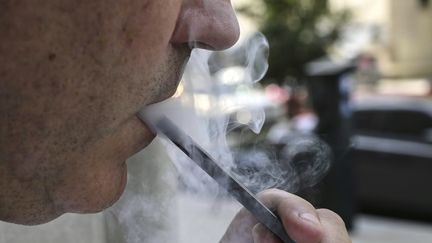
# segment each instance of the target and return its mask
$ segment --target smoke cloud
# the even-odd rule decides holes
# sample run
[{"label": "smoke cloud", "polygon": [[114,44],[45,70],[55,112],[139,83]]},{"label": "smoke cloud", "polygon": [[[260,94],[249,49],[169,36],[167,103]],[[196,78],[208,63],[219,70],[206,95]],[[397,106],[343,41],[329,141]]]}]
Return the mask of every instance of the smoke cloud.
[{"label": "smoke cloud", "polygon": [[[213,52],[201,50],[194,50],[182,80],[176,94],[171,99],[150,106],[141,111],[139,115],[150,127],[154,128],[159,118],[166,117],[172,121],[213,157],[220,166],[237,177],[239,181],[254,192],[273,187],[284,189],[293,192],[304,186],[311,186],[318,181],[328,168],[329,150],[326,145],[317,138],[309,135],[295,136],[286,140],[286,145],[280,154],[275,153],[273,148],[258,145],[248,149],[237,149],[231,152],[227,140],[227,133],[236,128],[246,127],[255,133],[259,133],[263,126],[265,118],[265,114],[258,100],[250,100],[254,92],[254,85],[263,78],[267,70],[268,44],[264,36],[260,34],[255,34],[248,39],[245,44],[223,52]],[[132,193],[126,193],[122,198],[122,203],[111,210],[111,217],[119,221],[123,228],[130,228],[126,233],[127,242],[160,242],[148,240],[142,233],[145,227],[139,217],[153,217],[133,208],[140,207],[159,206],[151,203],[152,199],[140,194],[145,191],[136,190]],[[183,186],[192,191],[214,195],[220,194],[218,185],[203,171],[191,161],[168,141],[162,141],[181,179]],[[233,114],[243,114],[242,119],[232,119]]]},{"label": "smoke cloud", "polygon": [[[213,52],[201,50],[194,50],[179,88],[179,94],[164,102],[150,106],[139,114],[151,127],[155,127],[157,121],[163,116],[168,118],[189,135],[217,161],[219,165],[229,171],[233,170],[236,166],[226,139],[227,130],[240,126],[246,126],[256,133],[259,133],[264,123],[265,117],[263,108],[249,107],[250,103],[235,97],[232,93],[240,88],[246,99],[250,98],[249,93],[253,92],[253,87],[265,74],[267,70],[268,44],[264,36],[260,34],[255,34],[249,38],[245,45],[222,52]],[[202,192],[206,191],[218,192],[218,186],[199,168],[177,150],[167,143],[168,150],[172,157],[185,185],[191,190]],[[248,114],[248,118],[243,121],[230,121],[230,115],[240,111]]]}]

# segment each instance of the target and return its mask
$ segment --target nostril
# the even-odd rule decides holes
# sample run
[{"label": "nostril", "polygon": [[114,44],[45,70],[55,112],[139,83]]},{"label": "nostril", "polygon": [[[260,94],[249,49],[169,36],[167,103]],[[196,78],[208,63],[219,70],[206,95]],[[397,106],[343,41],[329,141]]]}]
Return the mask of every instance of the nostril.
[{"label": "nostril", "polygon": [[213,50],[211,51],[216,50],[213,46],[211,46],[199,41],[192,41],[188,43],[189,48],[192,49],[196,48],[203,49],[211,50]]}]

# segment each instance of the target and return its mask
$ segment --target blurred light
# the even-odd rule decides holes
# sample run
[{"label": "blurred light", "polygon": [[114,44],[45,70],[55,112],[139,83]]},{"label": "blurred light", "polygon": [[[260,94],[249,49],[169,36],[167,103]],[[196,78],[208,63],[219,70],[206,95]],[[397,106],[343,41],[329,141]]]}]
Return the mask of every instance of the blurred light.
[{"label": "blurred light", "polygon": [[183,86],[184,81],[182,80],[181,80],[178,86],[176,91],[173,96],[173,98],[177,98],[181,96],[183,94],[184,90],[184,84]]},{"label": "blurred light", "polygon": [[273,102],[282,103],[286,102],[288,100],[289,96],[289,91],[286,89],[279,86],[275,84],[269,84],[265,89],[265,94],[268,99]]},{"label": "blurred light", "polygon": [[244,67],[236,66],[233,67],[225,68],[219,71],[215,74],[215,77],[217,81],[223,83],[221,84],[231,85],[243,83],[248,82],[246,74],[246,71]]},{"label": "blurred light", "polygon": [[239,123],[244,124],[248,124],[252,122],[252,116],[251,112],[244,110],[239,110],[236,115],[236,119]]},{"label": "blurred light", "polygon": [[195,108],[196,108],[198,112],[204,113],[208,113],[210,111],[211,105],[211,98],[209,95],[203,94],[195,94],[194,96],[194,100]]},{"label": "blurred light", "polygon": [[430,94],[431,90],[431,82],[427,79],[405,79],[401,80],[387,79],[383,79],[378,82],[377,92],[381,94],[396,95],[402,95],[421,96],[425,96]]}]

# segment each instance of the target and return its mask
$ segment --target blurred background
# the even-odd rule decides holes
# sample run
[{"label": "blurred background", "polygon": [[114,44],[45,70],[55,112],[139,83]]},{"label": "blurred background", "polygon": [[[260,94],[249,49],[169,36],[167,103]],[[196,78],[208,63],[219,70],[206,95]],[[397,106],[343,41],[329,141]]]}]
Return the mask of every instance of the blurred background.
[{"label": "blurred background", "polygon": [[[342,216],[355,243],[372,242],[432,242],[432,191],[428,185],[432,185],[432,18],[432,2],[426,0],[231,0],[238,11],[242,32],[241,40],[234,50],[241,48],[253,32],[260,31],[267,37],[270,46],[268,74],[252,92],[226,80],[225,98],[235,104],[239,103],[265,110],[266,120],[259,136],[241,127],[231,127],[228,141],[235,153],[244,154],[256,153],[271,154],[282,168],[293,161],[286,152],[300,139],[318,137],[327,144],[332,154],[329,169],[312,183],[307,180],[307,174],[301,175],[295,187],[284,188],[310,200],[317,207],[330,208]],[[161,145],[156,141],[149,148],[133,157],[128,163],[135,179],[128,181],[127,192],[150,195],[169,204],[157,204],[161,218],[145,217],[145,210],[133,213],[142,216],[135,225],[145,225],[141,232],[160,236],[144,242],[217,242],[241,205],[224,195],[208,195],[184,188],[183,182],[172,179],[176,177]],[[122,220],[109,210],[103,214],[89,215],[65,215],[51,223],[35,227],[29,227],[0,223],[0,242],[125,242],[129,240],[121,236],[126,230],[120,226]],[[242,69],[234,62],[228,65],[214,65],[212,72],[220,82],[224,83],[224,77],[242,77]],[[230,124],[247,124],[252,115],[247,112],[233,109],[229,112]],[[306,150],[294,158],[296,170],[307,170],[310,156]],[[259,160],[237,169],[245,171],[259,171]],[[209,61],[215,64],[224,59],[223,54],[215,54]],[[118,204],[124,204],[127,200],[122,199]]]},{"label": "blurred background", "polygon": [[[262,83],[261,93],[270,101],[265,107],[267,117],[260,143],[272,144],[280,160],[284,160],[283,148],[290,145],[290,141],[308,133],[317,135],[329,145],[333,155],[331,167],[323,179],[314,187],[300,186],[298,194],[307,198],[317,206],[330,208],[342,216],[355,241],[362,242],[363,235],[380,234],[379,228],[384,227],[377,242],[399,242],[402,231],[409,235],[410,224],[430,225],[432,221],[432,195],[427,185],[431,185],[432,159],[432,102],[431,98],[432,70],[432,3],[427,0],[383,0],[379,1],[359,0],[300,1],[290,0],[239,0],[234,2],[240,14],[244,33],[259,30],[268,38],[270,45],[269,70]],[[406,239],[400,242],[430,242],[432,233],[427,233],[426,238]],[[407,223],[406,227],[393,227],[400,219]],[[387,230],[392,228],[393,232],[389,234]],[[369,237],[367,242],[374,241]]]}]

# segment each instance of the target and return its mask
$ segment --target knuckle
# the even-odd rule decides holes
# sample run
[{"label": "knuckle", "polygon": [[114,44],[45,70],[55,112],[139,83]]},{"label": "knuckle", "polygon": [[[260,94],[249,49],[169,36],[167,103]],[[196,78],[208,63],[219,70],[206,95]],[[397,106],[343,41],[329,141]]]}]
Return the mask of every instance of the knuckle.
[{"label": "knuckle", "polygon": [[273,188],[269,189],[268,189],[263,192],[269,194],[274,194],[282,192],[281,191],[281,190]]},{"label": "knuckle", "polygon": [[258,197],[265,197],[271,195],[276,194],[280,192],[280,190],[273,188],[269,189],[267,189],[258,193],[257,194]]}]

